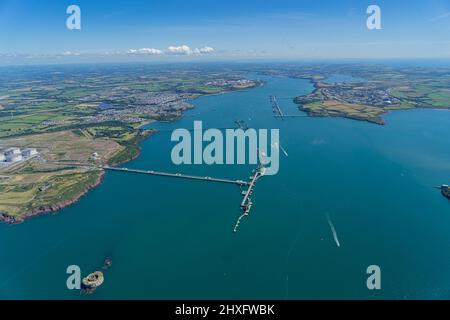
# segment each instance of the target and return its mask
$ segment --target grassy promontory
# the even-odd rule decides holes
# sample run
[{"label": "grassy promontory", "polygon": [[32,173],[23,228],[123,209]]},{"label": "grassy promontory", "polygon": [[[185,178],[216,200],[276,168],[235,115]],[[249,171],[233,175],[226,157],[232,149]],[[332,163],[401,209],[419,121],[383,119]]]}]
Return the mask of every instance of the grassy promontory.
[{"label": "grassy promontory", "polygon": [[[0,221],[12,224],[20,223],[31,217],[46,213],[55,212],[76,202],[91,189],[97,186],[101,183],[104,171],[98,167],[105,164],[118,165],[136,158],[140,153],[139,143],[153,132],[148,130],[132,130],[128,127],[91,127],[68,131],[56,132],[39,135],[32,135],[3,140],[1,145],[12,145],[20,147],[31,145],[37,148],[40,153],[39,157],[19,164],[0,168]],[[109,137],[96,138],[97,134],[101,135],[106,134],[105,130],[115,132]],[[85,165],[71,166],[70,163],[80,163]],[[97,157],[93,157],[95,153]],[[61,165],[65,163],[69,165]]]},{"label": "grassy promontory", "polygon": [[432,70],[419,73],[413,70],[392,71],[381,72],[383,71],[366,74],[367,80],[360,80],[353,82],[340,82],[328,83],[324,82],[325,77],[300,76],[300,78],[307,79],[313,83],[315,89],[312,93],[294,98],[294,102],[299,105],[299,109],[311,116],[322,117],[342,117],[384,125],[383,115],[393,110],[405,110],[418,108],[445,109],[450,108],[450,94],[447,77],[436,77]]}]

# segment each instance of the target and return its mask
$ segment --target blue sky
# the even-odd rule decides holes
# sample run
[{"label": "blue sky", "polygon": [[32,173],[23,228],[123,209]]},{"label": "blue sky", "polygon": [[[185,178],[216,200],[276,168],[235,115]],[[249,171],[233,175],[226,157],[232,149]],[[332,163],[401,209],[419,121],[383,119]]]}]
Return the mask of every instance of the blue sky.
[{"label": "blue sky", "polygon": [[[3,61],[26,59],[30,61],[50,59],[57,55],[62,61],[87,59],[134,60],[232,59],[253,58],[264,59],[347,58],[450,58],[450,0],[392,0],[388,1],[342,0],[229,0],[225,1],[217,0],[131,0],[125,1],[107,0],[0,0],[0,51]],[[82,15],[82,30],[71,31],[66,28],[66,8],[72,4],[80,5]],[[371,4],[379,5],[382,11],[382,30],[368,30],[366,26],[366,9]],[[129,51],[144,48],[157,49],[159,54],[147,51]],[[180,54],[172,54],[168,47],[179,47]],[[202,48],[214,48],[210,50],[200,53]]]}]

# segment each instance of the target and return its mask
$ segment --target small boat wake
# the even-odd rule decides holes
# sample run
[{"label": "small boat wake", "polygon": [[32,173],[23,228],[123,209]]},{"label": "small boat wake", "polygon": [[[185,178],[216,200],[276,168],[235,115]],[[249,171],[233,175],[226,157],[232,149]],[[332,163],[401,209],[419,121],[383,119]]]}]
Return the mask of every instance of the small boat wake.
[{"label": "small boat wake", "polygon": [[285,155],[287,157],[289,156],[287,152],[282,146],[275,142],[273,145],[276,149],[277,147],[278,152],[281,148],[282,151]]},{"label": "small boat wake", "polygon": [[281,150],[282,150],[286,157],[288,157],[289,156],[286,150],[280,145]]},{"label": "small boat wake", "polygon": [[338,248],[339,246],[340,248],[340,243],[338,237],[337,238],[337,233],[333,224],[328,213],[327,212],[326,216],[328,223],[333,234],[333,237],[335,242]]}]

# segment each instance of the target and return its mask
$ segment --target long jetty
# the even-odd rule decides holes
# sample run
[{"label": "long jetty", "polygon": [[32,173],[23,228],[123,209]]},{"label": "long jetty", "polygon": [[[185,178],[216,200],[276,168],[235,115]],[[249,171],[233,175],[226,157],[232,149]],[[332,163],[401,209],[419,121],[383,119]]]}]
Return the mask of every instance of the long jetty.
[{"label": "long jetty", "polygon": [[296,115],[292,114],[294,115],[289,115],[283,114],[283,116],[277,115],[277,114],[273,116],[276,118],[284,118],[282,119],[289,118],[304,118],[309,117],[308,115],[300,114]]},{"label": "long jetty", "polygon": [[106,171],[112,171],[128,173],[141,174],[175,178],[202,181],[237,185],[243,187],[250,185],[250,182],[241,180],[236,180],[220,178],[216,178],[207,176],[202,176],[190,175],[178,173],[173,173],[158,171],[150,170],[132,169],[120,167],[103,166],[87,163],[65,162],[45,162],[49,164],[68,166],[95,168],[102,169]]},{"label": "long jetty", "polygon": [[199,176],[176,173],[172,173],[150,170],[133,169],[120,167],[113,167],[105,165],[96,165],[88,163],[70,162],[45,162],[48,164],[60,165],[74,167],[81,167],[102,169],[106,171],[112,171],[136,174],[150,175],[182,179],[229,184],[237,185],[242,188],[247,186],[247,189],[242,192],[243,198],[240,207],[243,213],[238,219],[235,226],[234,231],[236,234],[242,220],[249,215],[253,205],[251,198],[256,184],[259,178],[263,176],[265,168],[261,164],[261,154],[259,154],[259,161],[258,168],[253,171],[249,181],[218,178],[215,178],[207,176]]},{"label": "long jetty", "polygon": [[277,99],[276,96],[270,96],[270,99],[274,113],[283,120],[284,119],[284,115],[280,107]]},{"label": "long jetty", "polygon": [[[273,114],[274,112],[274,117],[283,120],[287,118],[299,118],[308,117],[308,115],[304,114],[285,114],[281,109],[278,102],[279,97],[271,95],[270,97],[270,101],[272,106]],[[285,99],[288,97],[283,97],[281,99]]]},{"label": "long jetty", "polygon": [[243,213],[238,219],[236,223],[234,228],[234,232],[237,233],[240,225],[243,219],[249,215],[253,206],[253,202],[251,199],[254,189],[259,178],[265,175],[265,167],[261,164],[263,163],[262,158],[264,156],[258,149],[258,167],[252,171],[252,175],[249,182],[247,183],[248,188],[242,192],[243,198],[242,203],[241,201],[240,207]]},{"label": "long jetty", "polygon": [[253,175],[249,184],[248,183],[248,187],[247,191],[244,191],[244,195],[243,199],[241,203],[241,208],[244,209],[245,209],[250,196],[252,193],[256,183],[257,179],[261,176],[260,169],[258,169]]},{"label": "long jetty", "polygon": [[253,205],[253,203],[250,197],[253,193],[254,188],[258,179],[263,175],[263,170],[265,169],[261,166],[257,166],[259,167],[257,169],[253,171],[253,176],[250,177],[250,182],[249,182],[247,190],[243,191],[243,199],[241,203],[240,207],[243,212],[241,216],[238,219],[236,223],[234,228],[234,232],[237,233],[240,225],[243,219],[249,215]]},{"label": "long jetty", "polygon": [[172,173],[164,172],[149,170],[144,170],[124,168],[117,167],[103,166],[102,169],[109,171],[115,171],[131,173],[140,174],[168,177],[174,178],[196,180],[201,181],[205,181],[221,183],[232,184],[240,186],[246,186],[250,183],[242,180],[223,179],[221,178],[215,178],[207,176],[199,176],[189,175],[178,173]]}]

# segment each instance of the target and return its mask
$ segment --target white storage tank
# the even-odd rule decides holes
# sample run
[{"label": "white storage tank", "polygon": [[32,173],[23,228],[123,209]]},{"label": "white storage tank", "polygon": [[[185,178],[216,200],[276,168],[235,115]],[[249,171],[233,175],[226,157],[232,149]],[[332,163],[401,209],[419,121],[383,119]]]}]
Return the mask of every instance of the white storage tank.
[{"label": "white storage tank", "polygon": [[34,148],[28,148],[22,151],[22,156],[25,157],[29,157],[33,156],[37,154],[37,150]]},{"label": "white storage tank", "polygon": [[13,163],[18,162],[23,160],[23,158],[21,154],[9,154],[7,155],[6,156],[6,162],[8,162]]},{"label": "white storage tank", "polygon": [[6,157],[12,155],[21,155],[21,151],[20,148],[12,147],[14,148],[9,148],[4,151],[4,154]]}]

